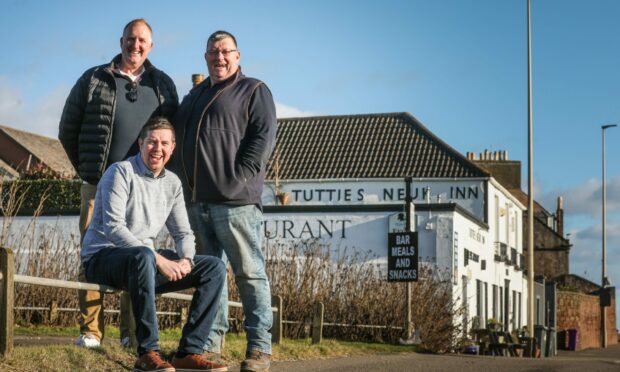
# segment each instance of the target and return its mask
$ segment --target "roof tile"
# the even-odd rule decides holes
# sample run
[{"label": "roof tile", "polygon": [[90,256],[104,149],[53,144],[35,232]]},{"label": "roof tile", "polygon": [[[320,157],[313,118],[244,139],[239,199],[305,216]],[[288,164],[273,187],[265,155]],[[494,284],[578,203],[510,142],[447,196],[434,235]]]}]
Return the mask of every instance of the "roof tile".
[{"label": "roof tile", "polygon": [[374,114],[288,118],[279,119],[276,146],[268,165],[267,178],[273,180],[276,176],[275,160],[279,162],[278,179],[323,179],[346,178],[400,178],[409,176],[417,178],[487,177],[489,173],[467,159],[433,134],[409,113]]}]

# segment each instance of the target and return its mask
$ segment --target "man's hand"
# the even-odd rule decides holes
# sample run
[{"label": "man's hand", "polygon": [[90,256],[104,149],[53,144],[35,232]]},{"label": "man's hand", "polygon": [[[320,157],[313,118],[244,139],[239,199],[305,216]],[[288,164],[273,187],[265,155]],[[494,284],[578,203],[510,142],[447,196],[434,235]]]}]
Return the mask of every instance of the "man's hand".
[{"label": "man's hand", "polygon": [[191,267],[188,260],[183,259],[176,261],[169,260],[157,253],[156,254],[156,265],[159,272],[170,281],[176,281],[181,279],[191,272]]},{"label": "man's hand", "polygon": [[191,263],[189,258],[181,258],[181,259],[177,261],[186,272],[185,276],[186,275],[190,273],[192,269]]}]

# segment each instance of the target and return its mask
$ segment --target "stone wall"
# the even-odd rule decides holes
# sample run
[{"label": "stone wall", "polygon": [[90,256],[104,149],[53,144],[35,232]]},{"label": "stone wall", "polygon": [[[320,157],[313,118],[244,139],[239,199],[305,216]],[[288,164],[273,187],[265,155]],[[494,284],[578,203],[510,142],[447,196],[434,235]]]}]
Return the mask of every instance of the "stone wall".
[{"label": "stone wall", "polygon": [[[601,347],[600,325],[601,321],[601,316],[599,296],[585,294],[574,292],[558,291],[557,302],[557,317],[558,321],[557,332],[572,329],[576,329],[578,333],[578,337],[577,350]],[[616,305],[615,296],[612,295],[611,307],[606,308],[606,316],[608,345],[614,345],[618,343],[618,336],[616,328]]]},{"label": "stone wall", "polygon": [[[535,275],[543,275],[546,280],[550,280],[558,276],[568,274],[570,270],[569,264],[570,242],[564,238],[547,225],[544,221],[539,218],[535,218],[534,221],[535,267],[534,265]],[[523,242],[527,242],[529,229],[527,223],[527,212],[524,212],[523,237]],[[524,244],[524,254],[527,258],[527,244]]]},{"label": "stone wall", "polygon": [[534,252],[534,261],[535,275],[540,275],[544,276],[546,280],[553,280],[553,278],[560,275],[564,275],[569,273],[569,255],[570,251],[567,249],[540,249],[536,248]]}]

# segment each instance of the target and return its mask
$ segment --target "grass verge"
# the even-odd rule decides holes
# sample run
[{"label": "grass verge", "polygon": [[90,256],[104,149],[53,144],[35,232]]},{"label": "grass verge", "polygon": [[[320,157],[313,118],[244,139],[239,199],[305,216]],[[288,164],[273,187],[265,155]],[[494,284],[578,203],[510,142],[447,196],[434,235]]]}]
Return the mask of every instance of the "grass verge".
[{"label": "grass verge", "polygon": [[[53,337],[66,337],[66,341],[61,338],[63,345],[44,344],[46,345],[16,346],[12,357],[0,360],[0,371],[65,371],[69,370],[110,371],[132,370],[135,355],[132,351],[120,347],[117,342],[119,335],[118,327],[107,326],[107,341],[102,348],[92,349],[84,349],[70,345],[78,333],[78,327],[63,328],[47,327],[19,327],[15,329],[16,336],[34,336],[38,338]],[[281,344],[273,346],[273,361],[316,359],[369,354],[412,352],[417,351],[415,347],[383,344],[340,341],[328,339],[317,345],[312,345],[310,339],[294,340],[285,339]],[[223,358],[229,366],[239,365],[245,355],[245,334],[227,334]],[[170,358],[176,349],[180,334],[180,328],[160,331],[160,344],[163,355]]]}]

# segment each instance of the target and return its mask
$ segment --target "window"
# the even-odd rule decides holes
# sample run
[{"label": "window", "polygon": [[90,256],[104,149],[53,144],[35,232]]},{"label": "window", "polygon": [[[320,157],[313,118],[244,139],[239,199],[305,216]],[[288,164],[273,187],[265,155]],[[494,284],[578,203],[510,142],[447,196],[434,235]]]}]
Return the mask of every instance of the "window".
[{"label": "window", "polygon": [[483,291],[482,283],[480,280],[476,280],[476,308],[477,306],[476,314],[478,318],[479,322],[479,326],[480,328],[483,324],[483,298],[482,289]]},{"label": "window", "polygon": [[504,324],[504,300],[503,287],[500,286],[499,289],[499,319],[500,323]]},{"label": "window", "polygon": [[496,194],[494,198],[495,210],[495,235],[495,242],[499,242],[499,236],[500,238],[499,232],[500,226],[500,209],[499,198]]},{"label": "window", "polygon": [[536,296],[536,312],[535,325],[539,325],[543,324],[541,323],[540,304],[540,296]]},{"label": "window", "polygon": [[521,296],[521,292],[517,293],[518,307],[518,315],[517,320],[518,328],[520,329],[522,325],[522,309]]},{"label": "window", "polygon": [[505,242],[508,246],[510,243],[510,205],[506,203],[505,208],[506,208],[505,217]]},{"label": "window", "polygon": [[517,327],[516,321],[517,309],[516,311],[517,300],[516,291],[513,290],[512,293],[512,307],[511,326],[513,330]]},{"label": "window", "polygon": [[467,336],[468,332],[469,312],[468,295],[467,290],[468,280],[467,276],[463,275],[462,278],[462,288],[463,306],[464,310],[463,317],[463,331],[464,336]]},{"label": "window", "polygon": [[522,251],[523,250],[518,248],[520,248],[519,243],[519,231],[518,227],[519,223],[519,218],[518,211],[515,211],[515,219],[514,238],[514,247],[517,248],[518,251]]},{"label": "window", "polygon": [[498,300],[498,290],[497,285],[493,284],[492,287],[492,315],[493,319],[498,320],[498,314],[497,310]]},{"label": "window", "polygon": [[483,320],[481,323],[481,327],[486,327],[488,318],[488,286],[486,282],[484,282],[484,296],[483,315]]}]

